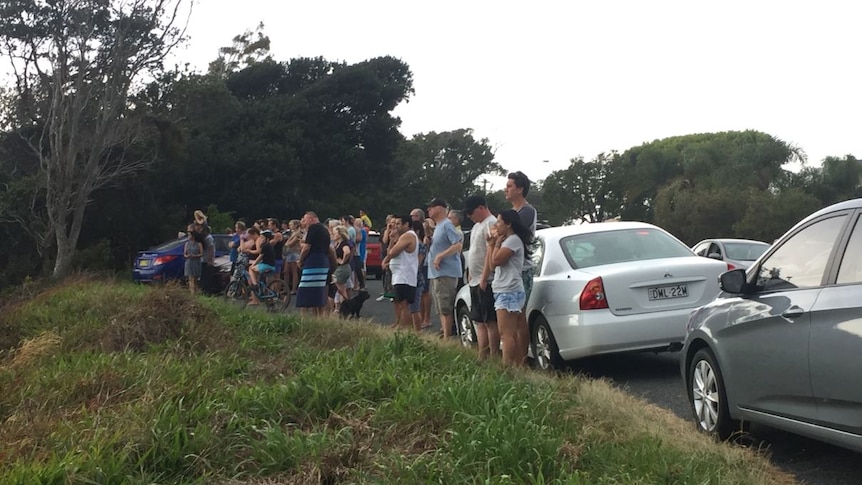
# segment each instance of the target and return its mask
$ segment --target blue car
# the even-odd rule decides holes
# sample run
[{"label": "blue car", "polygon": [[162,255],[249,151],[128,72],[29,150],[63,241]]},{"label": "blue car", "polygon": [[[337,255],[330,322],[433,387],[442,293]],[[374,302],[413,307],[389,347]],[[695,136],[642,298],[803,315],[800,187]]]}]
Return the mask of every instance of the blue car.
[{"label": "blue car", "polygon": [[[139,252],[133,267],[133,281],[142,283],[157,282],[162,282],[171,280],[182,279],[184,275],[184,259],[183,252],[187,237],[183,237],[162,244],[147,250]],[[216,258],[229,254],[228,244],[232,236],[225,234],[213,234]]]}]

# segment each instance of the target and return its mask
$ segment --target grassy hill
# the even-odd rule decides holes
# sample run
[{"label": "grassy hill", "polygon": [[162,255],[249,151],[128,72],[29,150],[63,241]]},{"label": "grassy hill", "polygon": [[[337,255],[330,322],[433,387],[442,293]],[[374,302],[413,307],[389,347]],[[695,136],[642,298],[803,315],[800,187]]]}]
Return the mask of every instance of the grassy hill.
[{"label": "grassy hill", "polygon": [[363,322],[320,321],[239,309],[215,299],[194,298],[181,289],[144,287],[110,281],[78,278],[50,288],[23,290],[8,296],[0,307],[0,484],[60,483],[223,483],[227,484],[324,483],[463,484],[484,483],[667,484],[781,484],[794,482],[751,451],[715,443],[695,432],[691,424],[600,382],[569,375],[559,377],[528,371],[506,371],[494,363],[477,364],[473,353],[435,340],[391,332]]}]

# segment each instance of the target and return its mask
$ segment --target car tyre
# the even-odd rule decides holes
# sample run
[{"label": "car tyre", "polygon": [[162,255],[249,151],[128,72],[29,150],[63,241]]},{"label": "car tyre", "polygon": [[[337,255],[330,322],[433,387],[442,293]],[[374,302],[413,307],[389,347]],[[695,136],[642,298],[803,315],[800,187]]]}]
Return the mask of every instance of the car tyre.
[{"label": "car tyre", "polygon": [[687,392],[691,410],[697,426],[700,431],[714,436],[721,440],[729,439],[739,423],[730,417],[724,382],[717,360],[709,348],[702,348],[695,353],[688,367],[688,381]]},{"label": "car tyre", "polygon": [[477,338],[473,322],[470,316],[470,312],[465,304],[462,303],[458,305],[456,313],[457,317],[458,331],[462,345],[465,347],[474,347],[477,343]]},{"label": "car tyre", "polygon": [[531,338],[531,348],[536,368],[543,370],[550,370],[562,368],[563,362],[555,338],[545,317],[539,316],[534,323],[532,327]]}]

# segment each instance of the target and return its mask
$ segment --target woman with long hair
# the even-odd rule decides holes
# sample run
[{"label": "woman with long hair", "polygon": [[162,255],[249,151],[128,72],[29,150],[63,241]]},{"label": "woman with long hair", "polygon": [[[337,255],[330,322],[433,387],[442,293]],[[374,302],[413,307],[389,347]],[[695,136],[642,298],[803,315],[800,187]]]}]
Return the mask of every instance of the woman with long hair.
[{"label": "woman with long hair", "polygon": [[342,301],[349,299],[348,288],[348,283],[351,278],[351,272],[352,251],[349,243],[350,239],[347,227],[343,225],[339,225],[334,228],[333,233],[336,242],[335,251],[337,265],[334,272],[335,285],[338,293],[335,297],[334,306],[335,313],[338,313]]},{"label": "woman with long hair", "polygon": [[492,285],[498,324],[502,345],[502,360],[504,364],[512,366],[524,365],[524,360],[519,357],[518,335],[519,315],[524,309],[526,294],[521,274],[525,260],[530,256],[532,236],[529,228],[525,226],[515,210],[505,210],[500,213],[488,239],[488,250],[494,273],[494,279]]},{"label": "woman with long hair", "polygon": [[197,229],[197,224],[191,224],[187,226],[188,238],[184,246],[184,274],[188,280],[189,287],[192,294],[197,294],[198,281],[201,276],[201,259],[203,256],[203,239]]},{"label": "woman with long hair", "polygon": [[299,220],[293,219],[288,224],[290,235],[287,239],[283,251],[284,262],[285,264],[284,271],[285,279],[290,285],[289,289],[292,295],[296,295],[299,282],[299,260],[301,252],[301,244],[305,236],[305,232],[301,229]]}]

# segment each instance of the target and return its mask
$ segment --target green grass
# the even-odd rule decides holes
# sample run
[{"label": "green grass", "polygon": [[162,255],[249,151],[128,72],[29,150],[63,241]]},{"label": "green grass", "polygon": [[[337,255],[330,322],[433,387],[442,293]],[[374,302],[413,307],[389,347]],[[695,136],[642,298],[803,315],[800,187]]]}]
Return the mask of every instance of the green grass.
[{"label": "green grass", "polygon": [[713,443],[679,420],[599,382],[503,369],[494,363],[477,364],[472,352],[413,335],[391,333],[363,323],[307,319],[242,310],[214,299],[194,298],[177,288],[150,288],[115,282],[79,279],[5,306],[0,314],[0,335],[6,338],[0,359],[0,484],[298,483],[489,484],[506,483],[641,484],[738,484],[793,483],[758,456],[745,450]]}]

